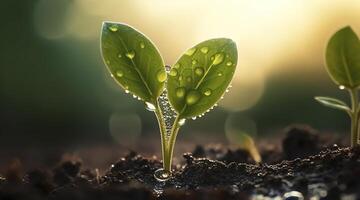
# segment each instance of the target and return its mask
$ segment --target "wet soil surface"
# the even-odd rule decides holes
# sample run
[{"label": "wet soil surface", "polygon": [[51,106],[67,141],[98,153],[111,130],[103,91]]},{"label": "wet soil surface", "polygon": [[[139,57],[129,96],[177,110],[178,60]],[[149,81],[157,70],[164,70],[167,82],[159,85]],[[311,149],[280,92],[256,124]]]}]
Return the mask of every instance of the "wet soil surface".
[{"label": "wet soil surface", "polygon": [[315,130],[302,126],[294,126],[287,129],[286,136],[282,142],[282,153],[271,149],[260,150],[264,161],[260,164],[256,164],[249,155],[247,151],[239,149],[231,150],[221,146],[205,148],[201,146],[197,146],[192,153],[184,153],[182,162],[174,167],[174,172],[171,178],[165,182],[159,182],[154,177],[154,172],[162,166],[160,160],[145,158],[135,152],[131,152],[126,156],[111,166],[105,175],[100,176],[97,170],[83,169],[81,162],[71,161],[62,162],[53,169],[38,169],[22,174],[20,161],[13,161],[4,175],[0,177],[0,200],[24,199],[28,200],[57,199],[89,200],[96,199],[289,199],[360,199],[360,147],[350,148],[331,145],[321,140]]}]

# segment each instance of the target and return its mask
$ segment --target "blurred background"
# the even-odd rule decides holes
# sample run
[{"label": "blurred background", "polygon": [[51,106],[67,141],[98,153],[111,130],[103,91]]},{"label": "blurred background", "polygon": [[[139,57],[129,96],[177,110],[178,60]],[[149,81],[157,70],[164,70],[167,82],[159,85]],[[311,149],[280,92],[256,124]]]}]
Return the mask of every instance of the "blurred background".
[{"label": "blurred background", "polygon": [[[134,149],[142,153],[157,152],[160,146],[160,140],[157,124],[153,113],[146,111],[143,104],[122,91],[111,78],[101,59],[99,43],[100,29],[103,21],[115,21],[129,24],[146,34],[158,47],[166,63],[172,65],[183,52],[194,44],[213,37],[229,37],[237,42],[239,56],[237,70],[230,91],[215,109],[204,117],[194,121],[188,120],[178,136],[179,143],[195,142],[202,143],[226,143],[226,131],[235,128],[241,131],[245,131],[260,138],[278,134],[285,127],[293,123],[308,124],[321,131],[342,134],[348,134],[349,122],[348,116],[340,111],[325,108],[314,101],[313,96],[320,95],[338,97],[348,102],[346,91],[339,90],[327,75],[324,65],[324,50],[329,37],[337,30],[349,24],[356,32],[360,33],[360,2],[356,0],[285,1],[217,0],[170,0],[102,0],[2,0],[0,7],[1,26],[0,33],[0,156],[23,156],[30,152],[51,152],[61,148],[69,152],[78,152],[82,149],[91,149],[83,152],[104,151],[102,146],[114,146],[118,154],[122,149]],[[177,152],[182,154],[182,149],[178,147]]]}]

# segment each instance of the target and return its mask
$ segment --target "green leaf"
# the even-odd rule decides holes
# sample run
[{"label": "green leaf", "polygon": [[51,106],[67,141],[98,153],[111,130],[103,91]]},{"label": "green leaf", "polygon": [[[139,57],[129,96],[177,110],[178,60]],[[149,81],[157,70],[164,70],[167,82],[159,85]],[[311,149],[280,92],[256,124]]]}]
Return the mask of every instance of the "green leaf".
[{"label": "green leaf", "polygon": [[234,74],[237,62],[237,52],[236,45],[232,40],[224,38],[218,38],[205,41],[191,48],[184,53],[172,68],[169,73],[167,85],[168,97],[171,104],[181,118],[187,118],[200,115],[213,107],[224,94],[230,83]]},{"label": "green leaf", "polygon": [[334,98],[328,97],[315,97],[315,100],[322,104],[323,105],[336,109],[345,111],[349,113],[351,112],[351,110],[346,103],[340,100]]},{"label": "green leaf", "polygon": [[326,57],[327,69],[331,77],[336,84],[344,86],[348,88],[354,88],[360,86],[360,42],[357,36],[351,28],[347,26],[334,34],[331,38],[328,44],[326,51]]},{"label": "green leaf", "polygon": [[111,22],[104,22],[102,27],[101,42],[102,55],[107,67],[115,80],[127,91],[139,97],[144,101],[155,104],[156,100],[164,89],[164,85],[166,78],[165,66],[162,58],[154,44],[144,35],[130,26],[123,24]]}]

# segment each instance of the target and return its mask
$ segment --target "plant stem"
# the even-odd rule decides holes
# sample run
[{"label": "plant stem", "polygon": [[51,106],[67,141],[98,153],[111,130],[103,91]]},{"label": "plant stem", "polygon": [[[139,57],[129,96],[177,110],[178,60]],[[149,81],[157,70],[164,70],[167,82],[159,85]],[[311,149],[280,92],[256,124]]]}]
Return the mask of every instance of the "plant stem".
[{"label": "plant stem", "polygon": [[180,128],[179,121],[180,120],[179,115],[175,118],[173,125],[172,126],[170,137],[167,143],[167,148],[166,157],[164,157],[164,169],[171,171],[171,169],[173,153],[174,148],[177,135]]},{"label": "plant stem", "polygon": [[162,111],[158,103],[156,103],[155,108],[155,112],[154,110],[157,119],[160,131],[161,141],[162,150],[163,164],[163,168],[166,170],[170,169],[169,168],[166,163],[165,160],[165,159],[167,156],[167,141],[166,130],[166,126],[162,112]]},{"label": "plant stem", "polygon": [[358,128],[359,122],[359,113],[358,115],[359,107],[358,92],[356,88],[351,88],[353,89],[349,89],[350,94],[351,98],[352,111],[351,112],[351,145],[352,147],[358,144],[359,137],[358,132],[359,126]]}]

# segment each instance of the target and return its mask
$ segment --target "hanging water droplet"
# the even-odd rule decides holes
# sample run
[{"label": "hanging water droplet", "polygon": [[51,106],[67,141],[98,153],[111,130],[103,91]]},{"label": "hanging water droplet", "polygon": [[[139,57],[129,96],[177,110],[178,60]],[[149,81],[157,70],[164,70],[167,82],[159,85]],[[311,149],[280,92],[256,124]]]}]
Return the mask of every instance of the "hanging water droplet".
[{"label": "hanging water droplet", "polygon": [[114,32],[118,31],[118,29],[117,25],[110,25],[109,28],[110,31]]},{"label": "hanging water droplet", "polygon": [[198,102],[200,98],[200,95],[198,91],[194,90],[191,90],[193,91],[188,92],[186,96],[186,102],[188,105],[192,105]]},{"label": "hanging water droplet", "polygon": [[193,65],[197,64],[197,60],[193,59],[192,61],[192,65]]},{"label": "hanging water droplet", "polygon": [[123,77],[124,74],[122,70],[118,70],[117,72],[116,70],[116,75],[119,77]]},{"label": "hanging water droplet", "polygon": [[217,74],[218,76],[222,76],[224,74],[222,72],[218,72]]},{"label": "hanging water droplet", "polygon": [[135,52],[132,50],[125,54],[126,56],[127,57],[130,59],[133,59],[135,56]]},{"label": "hanging water droplet", "polygon": [[174,68],[172,68],[169,73],[170,76],[177,76],[178,73],[176,69]]},{"label": "hanging water droplet", "polygon": [[140,48],[144,49],[145,48],[145,44],[142,42],[140,42]]},{"label": "hanging water droplet", "polygon": [[208,89],[205,90],[203,94],[206,96],[210,96],[212,94],[212,90],[208,88]]},{"label": "hanging water droplet", "polygon": [[186,120],[187,119],[183,118],[179,120],[178,123],[179,126],[183,126],[185,124]]},{"label": "hanging water droplet", "polygon": [[136,95],[132,95],[134,96],[132,97],[136,99],[138,97]]},{"label": "hanging water droplet", "polygon": [[226,64],[227,66],[231,66],[232,64],[231,60],[230,62],[229,60]]},{"label": "hanging water droplet", "polygon": [[177,97],[179,98],[183,98],[185,95],[186,91],[184,87],[180,87],[178,88],[177,88],[175,92]]},{"label": "hanging water droplet", "polygon": [[129,90],[125,90],[125,93],[129,93]]},{"label": "hanging water droplet", "polygon": [[339,87],[340,90],[344,90],[345,88],[345,86],[341,85]]},{"label": "hanging water droplet", "polygon": [[200,50],[202,53],[207,54],[209,49],[208,47],[202,47]]},{"label": "hanging water droplet", "polygon": [[197,49],[195,48],[196,47],[192,48],[186,51],[185,54],[189,56],[191,56],[195,53]]},{"label": "hanging water droplet", "polygon": [[162,69],[160,69],[157,73],[157,80],[162,83],[163,82],[165,81],[167,77],[166,72]]},{"label": "hanging water droplet", "polygon": [[195,74],[199,76],[202,76],[204,72],[203,68],[199,67],[195,68]]},{"label": "hanging water droplet", "polygon": [[195,120],[198,118],[195,116],[190,119]]},{"label": "hanging water droplet", "polygon": [[171,173],[168,171],[162,168],[159,169],[154,172],[154,176],[156,180],[162,182],[166,181],[171,177]]},{"label": "hanging water droplet", "polygon": [[112,74],[109,75],[113,78],[114,78],[114,75]]},{"label": "hanging water droplet", "polygon": [[225,93],[226,91],[226,93],[229,92],[229,89],[226,89]]},{"label": "hanging water droplet", "polygon": [[174,66],[175,69],[178,69],[180,67],[180,63],[176,63]]},{"label": "hanging water droplet", "polygon": [[153,111],[151,112],[155,111],[156,108],[155,105],[151,104],[153,103],[145,102],[145,106],[148,111]]},{"label": "hanging water droplet", "polygon": [[224,54],[222,53],[217,53],[217,55],[216,53],[213,61],[213,65],[217,65],[223,62],[224,58]]}]

